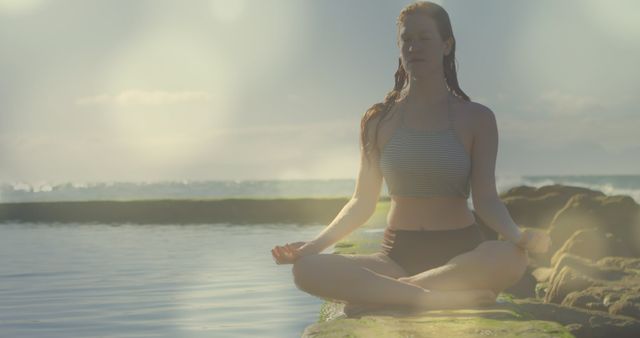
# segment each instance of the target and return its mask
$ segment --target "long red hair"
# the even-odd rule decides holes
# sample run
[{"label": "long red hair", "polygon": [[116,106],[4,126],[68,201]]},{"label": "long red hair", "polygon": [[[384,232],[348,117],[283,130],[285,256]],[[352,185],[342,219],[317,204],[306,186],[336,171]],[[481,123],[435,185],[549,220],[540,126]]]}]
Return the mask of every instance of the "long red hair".
[{"label": "long red hair", "polygon": [[[466,101],[470,101],[469,97],[463,92],[458,83],[455,60],[455,47],[456,45],[448,13],[440,6],[434,3],[426,1],[420,1],[406,6],[401,11],[397,19],[396,25],[399,27],[404,23],[405,17],[409,14],[422,14],[427,15],[434,20],[441,37],[444,40],[451,38],[453,42],[451,50],[449,54],[443,57],[443,62],[444,76],[449,90],[459,97]],[[403,67],[399,58],[398,68],[394,75],[395,79],[395,84],[393,89],[385,95],[383,102],[375,104],[368,109],[361,120],[360,135],[360,146],[369,162],[372,152],[379,156],[378,143],[378,134],[381,123],[376,123],[376,128],[373,140],[370,140],[366,137],[369,132],[369,121],[379,117],[379,121],[383,121],[387,116],[393,105],[400,96],[401,93],[408,83],[408,79],[407,74]]]}]

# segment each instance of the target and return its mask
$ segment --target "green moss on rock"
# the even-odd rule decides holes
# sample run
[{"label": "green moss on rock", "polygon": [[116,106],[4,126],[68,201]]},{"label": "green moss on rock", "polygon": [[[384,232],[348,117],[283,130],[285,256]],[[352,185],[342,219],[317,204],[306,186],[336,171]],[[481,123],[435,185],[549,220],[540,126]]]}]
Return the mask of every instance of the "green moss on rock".
[{"label": "green moss on rock", "polygon": [[479,317],[475,317],[471,314],[458,313],[458,317],[444,314],[407,317],[379,316],[367,316],[357,319],[350,319],[346,318],[327,322],[313,324],[304,331],[303,337],[382,337],[386,338],[399,337],[473,337],[486,336],[509,337],[574,337],[562,325],[552,322],[532,320],[523,321],[517,320],[492,319]]},{"label": "green moss on rock", "polygon": [[[305,329],[302,337],[417,337],[477,337],[481,336],[512,337],[574,337],[567,328],[557,322],[537,320],[528,312],[522,310],[520,305],[514,303],[514,295],[502,292],[498,297],[496,306],[486,308],[431,311],[410,314],[389,310],[381,310],[362,315],[360,318],[347,318],[342,311],[343,304],[327,301],[321,306],[319,320]],[[382,236],[380,231],[372,233],[372,229],[383,229],[386,224],[385,216],[388,212],[389,202],[380,203],[373,217],[362,227],[335,245],[333,253],[344,254],[367,254],[379,251]]]}]

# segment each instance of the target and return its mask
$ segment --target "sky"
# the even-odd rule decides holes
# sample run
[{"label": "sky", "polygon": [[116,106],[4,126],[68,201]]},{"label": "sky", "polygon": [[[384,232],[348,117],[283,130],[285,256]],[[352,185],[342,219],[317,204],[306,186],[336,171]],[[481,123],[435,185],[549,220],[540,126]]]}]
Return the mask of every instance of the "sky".
[{"label": "sky", "polygon": [[[275,0],[194,0],[190,1],[138,0],[0,0],[0,182],[70,182],[356,178],[359,167],[359,123],[365,111],[383,98],[393,86],[398,54],[395,19],[408,1],[371,0],[327,1]],[[437,0],[449,13],[457,43],[458,82],[471,99],[492,109],[498,123],[499,141],[496,176],[640,174],[640,115],[638,109],[640,42],[640,2],[632,0],[597,1],[593,0],[482,0]]]}]

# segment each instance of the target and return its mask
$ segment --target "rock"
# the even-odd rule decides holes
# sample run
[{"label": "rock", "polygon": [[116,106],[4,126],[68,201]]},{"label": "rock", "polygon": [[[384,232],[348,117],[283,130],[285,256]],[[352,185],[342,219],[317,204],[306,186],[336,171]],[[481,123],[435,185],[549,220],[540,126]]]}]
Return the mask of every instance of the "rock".
[{"label": "rock", "polygon": [[582,274],[576,270],[568,266],[564,266],[554,277],[549,284],[549,288],[544,299],[546,303],[552,303],[561,304],[566,296],[571,292],[583,290],[591,286],[601,285],[601,283]]},{"label": "rock", "polygon": [[553,185],[548,185],[537,188],[524,185],[514,187],[499,195],[503,198],[506,198],[514,196],[521,196],[531,198],[537,198],[546,195],[555,193],[565,197],[567,199],[576,194],[587,194],[600,195],[604,196],[603,192],[582,187],[564,185],[562,184],[551,184]]},{"label": "rock", "polygon": [[550,277],[552,281],[556,273],[560,271],[564,266],[569,266],[585,275],[595,279],[608,280],[618,280],[622,278],[627,274],[624,269],[616,267],[607,266],[603,264],[594,263],[593,261],[587,258],[581,257],[571,253],[562,253],[557,260]]},{"label": "rock", "polygon": [[611,233],[606,233],[599,229],[583,229],[575,232],[554,255],[551,260],[551,265],[555,265],[561,256],[568,253],[590,259],[597,260],[609,256],[631,256],[632,253],[625,243]]},{"label": "rock", "polygon": [[640,258],[624,257],[605,257],[598,260],[597,265],[601,266],[605,266],[617,268],[622,269],[635,269],[640,270]]},{"label": "rock", "polygon": [[584,337],[603,338],[622,337],[626,338],[637,337],[640,330],[640,320],[624,316],[614,315],[606,312],[589,310],[572,307],[567,307],[550,303],[543,303],[535,299],[514,299],[513,302],[518,306],[519,310],[527,315],[537,319],[557,322],[565,326],[565,328],[570,330],[572,334],[579,338]]},{"label": "rock", "polygon": [[548,280],[551,275],[553,271],[553,268],[545,267],[541,267],[534,269],[531,273],[531,275],[539,282],[544,282]]},{"label": "rock", "polygon": [[631,316],[640,320],[640,270],[636,269],[639,260],[635,258],[611,257],[594,262],[565,252],[558,261],[552,273],[548,284],[539,283],[536,287],[536,295],[544,298],[545,302],[557,303],[569,307],[578,307],[591,310],[598,310],[620,315]]},{"label": "rock", "polygon": [[[511,303],[506,303],[484,308],[414,312],[383,310],[373,311],[354,318],[349,318],[339,315],[329,315],[325,318],[335,318],[334,320],[320,321],[306,328],[301,337],[449,337],[453,338],[461,337],[496,336],[504,337],[508,336],[529,337],[569,337],[569,331],[559,323],[531,319],[519,311],[517,306]],[[328,305],[327,308],[338,310],[340,306]]]},{"label": "rock", "polygon": [[[640,227],[632,215],[639,205],[626,196],[606,196],[600,192],[582,188],[554,185],[538,188],[518,187],[501,196],[505,199],[512,198],[510,206],[519,219],[518,224],[542,228],[550,210],[558,210],[549,223],[556,249],[547,256],[534,257],[522,279],[500,295],[496,305],[483,308],[417,312],[410,312],[389,308],[361,313],[351,319],[342,312],[342,304],[327,302],[323,305],[319,322],[306,328],[303,337],[363,336],[398,337],[470,337],[485,336],[552,337],[638,337],[640,332],[640,259],[635,254],[636,247],[629,244],[640,238]],[[356,237],[352,236],[335,247],[339,253],[371,253],[379,249],[382,232],[361,233]],[[495,239],[497,234],[485,225],[484,231]],[[564,235],[564,241],[558,242]]]},{"label": "rock", "polygon": [[532,274],[533,267],[528,267],[524,274],[516,284],[503,291],[513,295],[518,298],[522,298],[535,297],[535,289],[537,282],[536,278]]},{"label": "rock", "polygon": [[609,313],[619,315],[623,315],[632,317],[640,319],[640,295],[636,294],[632,294],[628,295],[625,295],[620,299],[614,303],[609,307]]},{"label": "rock", "polygon": [[619,300],[622,296],[622,294],[616,293],[609,293],[604,297],[603,301],[603,305],[607,306],[608,307],[612,305]]},{"label": "rock", "polygon": [[536,283],[535,292],[535,297],[538,299],[544,299],[546,295],[548,292],[549,287],[549,283],[547,282],[542,282],[537,284]]},{"label": "rock", "polygon": [[587,269],[587,268],[593,262],[586,258],[577,256],[569,253],[564,253],[566,254],[561,255],[559,259],[555,262],[549,280],[554,280],[556,276],[564,266],[569,266],[577,270],[583,271]]},{"label": "rock", "polygon": [[[499,196],[507,208],[511,216],[516,223],[523,227],[540,228],[544,229],[548,228],[557,211],[561,209],[573,195],[580,194],[605,195],[601,192],[585,188],[555,184],[538,188],[527,186],[520,186],[512,188]],[[485,224],[476,213],[475,217],[482,229],[488,239],[498,239],[497,233]]]},{"label": "rock", "polygon": [[606,233],[612,233],[615,238],[623,239],[625,246],[631,249],[630,256],[638,256],[640,252],[640,244],[638,240],[640,232],[640,207],[630,196],[601,196],[590,194],[579,194],[571,197],[564,207],[558,211],[551,222],[549,231],[552,241],[551,253],[557,251],[576,231],[584,229],[598,229]]},{"label": "rock", "polygon": [[594,210],[599,205],[588,195],[580,194],[571,197],[564,207],[558,211],[552,220],[549,229],[549,234],[552,240],[551,252],[554,252],[562,246],[566,240],[578,230],[599,228],[601,221],[597,219],[594,214]]},{"label": "rock", "polygon": [[546,229],[549,225],[551,220],[557,211],[562,208],[570,196],[564,196],[556,192],[536,197],[514,196],[501,198],[514,221],[521,226]]},{"label": "rock", "polygon": [[95,222],[111,224],[202,224],[221,223],[244,224],[284,223],[303,224],[326,224],[332,220],[348,202],[349,198],[246,198],[207,199],[150,200],[96,201],[65,201],[0,203],[0,222],[8,221],[44,223],[91,223]]},{"label": "rock", "polygon": [[582,291],[575,291],[568,294],[564,299],[561,304],[561,305],[565,306],[578,307],[591,310],[608,311],[608,307],[604,305],[601,298],[595,295],[587,289]]},{"label": "rock", "polygon": [[569,337],[573,335],[577,337],[611,338],[616,337],[636,337],[640,329],[640,321],[632,318],[603,312],[543,303],[539,300],[529,298],[525,299],[514,299],[485,308],[415,312],[383,311],[372,311],[354,318],[347,318],[339,313],[342,305],[329,302],[322,306],[337,313],[327,315],[316,323],[306,328],[302,337],[448,337],[454,338],[461,337],[495,336],[502,337]]},{"label": "rock", "polygon": [[557,211],[564,207],[568,200],[573,196],[577,194],[583,194],[599,196],[604,196],[602,192],[580,187],[575,187],[555,184],[535,188],[527,186],[523,186],[515,187],[500,195],[514,220],[518,224],[526,227],[541,228],[545,229],[549,227],[551,221]]}]

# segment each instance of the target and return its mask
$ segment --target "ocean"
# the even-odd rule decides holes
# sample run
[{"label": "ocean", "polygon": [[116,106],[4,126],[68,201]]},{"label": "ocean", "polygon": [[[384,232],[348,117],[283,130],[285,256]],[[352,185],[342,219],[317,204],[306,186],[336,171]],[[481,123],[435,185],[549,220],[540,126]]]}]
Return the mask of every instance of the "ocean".
[{"label": "ocean", "polygon": [[[247,180],[225,181],[191,181],[187,180],[158,182],[64,182],[60,183],[42,182],[35,183],[17,182],[0,182],[0,203],[14,202],[55,201],[134,200],[161,199],[207,199],[230,198],[294,198],[317,197],[348,197],[352,195],[355,185],[355,179],[331,179],[327,180]],[[525,185],[537,187],[556,183],[583,187],[599,190],[610,195],[625,194],[640,202],[640,175],[604,175],[602,176],[496,176],[496,185],[499,192],[505,191],[512,187]],[[388,196],[387,185],[383,185],[382,196]]]},{"label": "ocean", "polygon": [[272,224],[250,225],[212,224],[203,225],[63,224],[6,223],[0,225],[0,337],[23,338],[41,337],[54,338],[107,337],[111,338],[150,337],[184,338],[201,337],[299,337],[304,329],[318,319],[321,300],[298,290],[292,282],[291,265],[275,265],[270,253],[272,246],[308,239],[322,230],[317,226],[277,225]]},{"label": "ocean", "polygon": [[[299,337],[304,328],[317,320],[322,300],[297,289],[293,282],[290,265],[275,265],[270,253],[271,247],[289,242],[310,240],[327,225],[302,221],[280,223],[274,221],[249,223],[182,222],[180,210],[195,210],[171,200],[169,214],[174,218],[168,222],[147,224],[55,221],[31,222],[0,221],[0,336],[17,337]],[[89,207],[81,203],[67,203],[75,214],[93,216],[99,212],[165,206],[154,202],[136,204],[138,200],[222,199],[235,197],[232,207],[266,203],[243,204],[244,200],[290,198],[291,202],[278,202],[289,207],[308,197],[349,198],[356,182],[348,179],[335,180],[191,181],[168,182],[36,183],[13,182],[0,184],[0,202],[18,209],[21,202],[108,201],[134,201],[119,209],[105,206]],[[539,187],[556,183],[591,188],[610,195],[625,194],[640,202],[640,175],[621,176],[550,176],[496,177],[499,193],[520,185]],[[32,210],[50,215],[37,204]],[[217,202],[205,205],[206,211],[215,206]],[[273,214],[282,217],[282,211],[273,210]],[[328,204],[325,209],[332,210],[337,206]],[[243,215],[247,210],[240,207],[238,212]],[[381,195],[387,196],[386,185]]]}]

